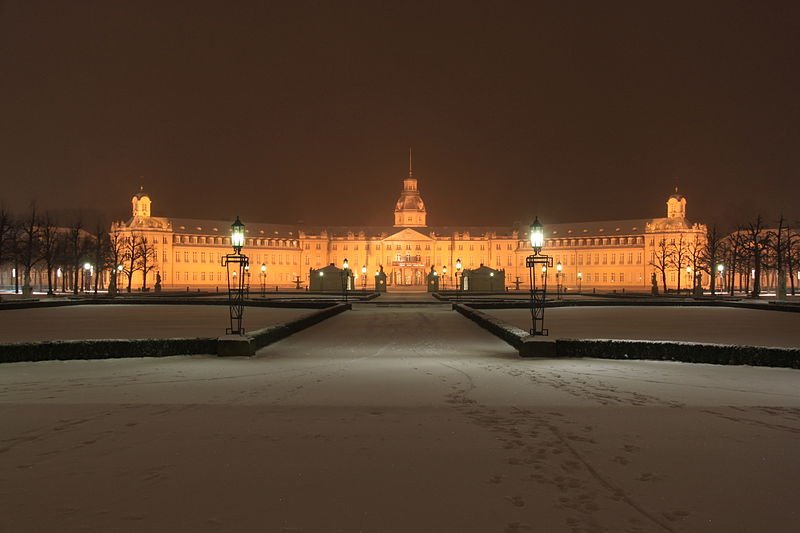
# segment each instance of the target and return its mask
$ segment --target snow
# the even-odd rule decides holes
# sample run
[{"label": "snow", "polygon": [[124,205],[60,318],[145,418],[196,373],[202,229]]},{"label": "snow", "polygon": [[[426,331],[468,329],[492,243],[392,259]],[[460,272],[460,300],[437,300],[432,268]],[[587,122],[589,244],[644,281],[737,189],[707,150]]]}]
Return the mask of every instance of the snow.
[{"label": "snow", "polygon": [[[635,307],[613,306],[609,307],[574,307],[548,308],[545,312],[545,326],[552,338],[588,338],[684,341],[762,346],[800,347],[800,313],[720,307]],[[531,312],[526,309],[512,309],[490,310],[480,310],[526,331],[531,327]]]},{"label": "snow", "polygon": [[0,531],[65,531],[488,532],[561,531],[667,532],[796,531],[800,482],[800,374],[797,370],[637,361],[519,359],[512,348],[455,312],[432,306],[381,308],[362,305],[259,351],[255,358],[184,357],[8,364],[0,368]]},{"label": "snow", "polygon": [[[115,304],[111,305],[85,305],[62,307],[21,309],[0,311],[1,326],[0,331],[0,342],[8,342],[85,339],[200,337],[215,337],[223,335],[230,324],[228,307],[223,305],[200,306],[196,305],[153,305]],[[268,308],[246,307],[244,317],[246,330],[250,331],[290,320],[311,313],[314,309]]]}]

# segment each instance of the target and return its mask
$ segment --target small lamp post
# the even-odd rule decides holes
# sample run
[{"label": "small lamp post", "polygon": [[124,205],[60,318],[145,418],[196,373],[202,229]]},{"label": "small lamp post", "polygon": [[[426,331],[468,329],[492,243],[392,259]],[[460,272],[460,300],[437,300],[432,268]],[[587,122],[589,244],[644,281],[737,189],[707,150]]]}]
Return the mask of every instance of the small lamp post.
[{"label": "small lamp post", "polygon": [[562,271],[563,267],[561,262],[559,260],[556,265],[557,291],[557,297],[560,301],[561,297],[561,291],[563,282],[562,277],[563,276]]},{"label": "small lamp post", "polygon": [[582,287],[582,278],[583,276],[582,272],[578,272],[577,275],[578,287],[578,291],[580,294]]},{"label": "small lamp post", "polygon": [[364,264],[361,269],[362,275],[362,292],[366,292],[367,272],[367,266]]},{"label": "small lamp post", "polygon": [[447,266],[445,265],[443,265],[442,270],[442,277],[443,285],[444,285],[443,289],[446,289],[447,275]]},{"label": "small lamp post", "polygon": [[88,291],[91,286],[91,270],[92,266],[89,262],[85,262],[83,266],[84,272],[83,278],[84,292],[88,292]]},{"label": "small lamp post", "polygon": [[250,270],[250,266],[248,263],[245,267],[246,279],[246,293],[249,298],[250,284],[251,275]]},{"label": "small lamp post", "polygon": [[262,294],[262,298],[266,297],[265,296],[266,278],[267,267],[265,263],[262,263],[260,268],[261,284]]},{"label": "small lamp post", "polygon": [[230,326],[225,332],[234,335],[243,335],[245,331],[243,327],[243,319],[245,283],[244,273],[248,273],[248,289],[249,287],[249,258],[241,253],[245,240],[245,226],[238,217],[231,226],[231,245],[234,253],[224,255],[223,264],[227,270]]},{"label": "small lamp post", "polygon": [[346,257],[343,262],[342,273],[342,289],[345,303],[349,302],[348,301],[348,287],[347,285],[349,281],[348,277],[349,263],[348,259]]},{"label": "small lamp post", "polygon": [[458,258],[455,265],[456,271],[455,276],[457,295],[457,301],[460,301],[461,283],[459,283],[459,275],[462,269],[462,264],[460,258]]},{"label": "small lamp post", "polygon": [[716,265],[717,274],[719,279],[720,289],[720,290],[724,291],[724,264],[721,263]]},{"label": "small lamp post", "polygon": [[[537,216],[531,225],[529,234],[530,242],[533,254],[526,258],[526,265],[529,270],[530,286],[530,293],[531,325],[530,334],[533,336],[540,335],[545,336],[549,333],[548,329],[544,328],[544,308],[546,297],[547,268],[553,265],[553,257],[541,253],[544,242],[544,234],[543,227]],[[534,274],[534,269],[537,265],[541,265],[542,284],[540,289],[536,284],[536,277]]]},{"label": "small lamp post", "polygon": [[692,281],[692,291],[694,291],[695,287],[694,279],[692,275],[692,268],[691,266],[687,266],[685,270],[686,272],[687,278],[691,279]]}]

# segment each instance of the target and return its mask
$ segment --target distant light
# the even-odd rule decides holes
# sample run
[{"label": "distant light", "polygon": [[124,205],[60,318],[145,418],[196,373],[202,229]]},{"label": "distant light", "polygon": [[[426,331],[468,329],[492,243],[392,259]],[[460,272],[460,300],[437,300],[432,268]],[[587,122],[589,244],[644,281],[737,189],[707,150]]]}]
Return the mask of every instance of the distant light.
[{"label": "distant light", "polygon": [[578,278],[581,279],[582,279],[582,275],[583,276],[582,272],[578,272],[577,275]]},{"label": "distant light", "polygon": [[462,268],[462,264],[460,258],[456,260],[456,270],[460,272]]},{"label": "distant light", "polygon": [[58,278],[61,278],[62,276],[62,270],[59,266],[56,273]]},{"label": "distant light", "polygon": [[347,258],[345,258],[343,262],[343,269],[346,270],[349,268],[349,262]]},{"label": "distant light", "polygon": [[91,264],[89,262],[85,262],[83,266],[84,270],[90,270],[91,268]]},{"label": "distant light", "polygon": [[267,267],[265,263],[262,263],[260,269],[262,273],[265,273],[267,269]]},{"label": "distant light", "polygon": [[544,275],[547,271],[547,266],[545,265],[543,265],[541,270]]},{"label": "distant light", "polygon": [[717,267],[717,271],[721,273],[724,271],[724,264],[718,264]]},{"label": "distant light", "polygon": [[320,271],[319,274],[320,277],[323,277],[324,276],[324,272],[322,271]]},{"label": "distant light", "polygon": [[490,277],[494,277],[494,272],[490,272]]},{"label": "distant light", "polygon": [[361,270],[363,275],[366,275],[367,271],[367,269],[366,265],[363,265]]},{"label": "distant light", "polygon": [[687,266],[686,269],[686,273],[689,274],[693,271],[692,270],[691,266]]},{"label": "distant light", "polygon": [[557,272],[561,272],[563,267],[561,262],[559,261],[556,266],[557,270]]},{"label": "distant light", "polygon": [[124,270],[124,266],[121,264],[120,263],[117,267],[118,272],[122,272]]}]

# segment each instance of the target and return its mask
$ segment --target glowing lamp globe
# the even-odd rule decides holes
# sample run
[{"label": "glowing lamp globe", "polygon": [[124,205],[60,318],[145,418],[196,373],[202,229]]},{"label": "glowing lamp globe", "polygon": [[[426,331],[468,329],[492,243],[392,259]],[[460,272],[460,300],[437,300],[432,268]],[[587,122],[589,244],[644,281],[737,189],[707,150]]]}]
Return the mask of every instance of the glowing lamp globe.
[{"label": "glowing lamp globe", "polygon": [[536,253],[540,252],[542,248],[544,239],[543,226],[539,221],[537,216],[533,222],[530,227],[530,242],[533,249]]},{"label": "glowing lamp globe", "polygon": [[237,215],[236,221],[231,225],[231,243],[235,253],[239,255],[244,244],[245,236],[245,226],[240,220]]}]

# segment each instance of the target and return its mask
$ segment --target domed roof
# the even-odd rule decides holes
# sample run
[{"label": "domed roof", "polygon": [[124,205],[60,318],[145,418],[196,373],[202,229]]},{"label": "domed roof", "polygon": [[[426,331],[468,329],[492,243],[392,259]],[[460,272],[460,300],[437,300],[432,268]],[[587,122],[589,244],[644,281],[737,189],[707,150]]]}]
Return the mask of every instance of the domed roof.
[{"label": "domed roof", "polygon": [[675,187],[675,193],[671,195],[670,195],[669,199],[676,199],[674,200],[680,201],[684,199],[684,196],[678,193],[678,187]]},{"label": "domed roof", "polygon": [[135,198],[140,199],[144,197],[148,197],[149,199],[149,195],[143,191],[143,186],[140,186],[140,190],[134,196]]},{"label": "domed roof", "polygon": [[409,210],[424,211],[425,209],[424,203],[422,199],[419,195],[414,195],[402,194],[398,200],[396,204],[396,211],[407,211]]}]

